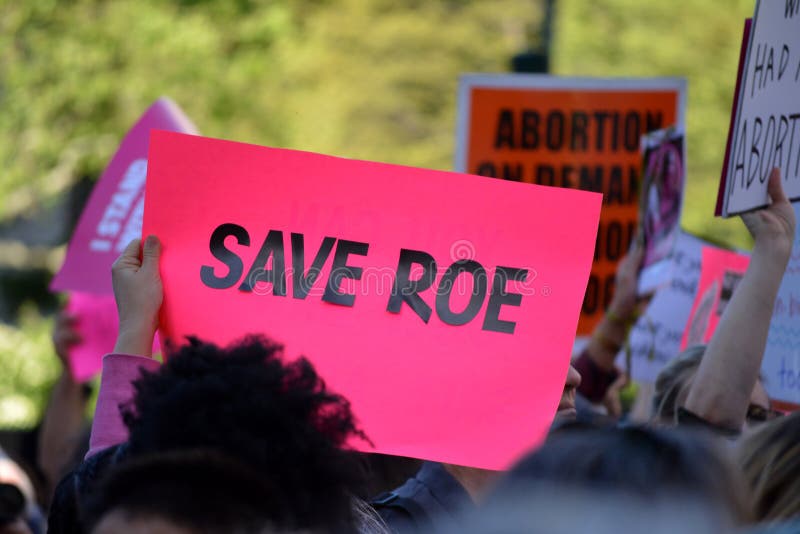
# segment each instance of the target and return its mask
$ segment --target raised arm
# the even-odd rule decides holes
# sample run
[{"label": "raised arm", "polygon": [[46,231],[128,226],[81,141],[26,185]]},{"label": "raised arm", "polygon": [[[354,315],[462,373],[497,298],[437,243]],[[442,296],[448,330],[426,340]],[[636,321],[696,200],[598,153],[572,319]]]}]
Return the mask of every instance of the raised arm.
[{"label": "raised arm", "polygon": [[71,347],[80,342],[80,338],[75,329],[76,318],[63,311],[57,315],[52,338],[55,351],[61,364],[61,375],[52,389],[39,434],[38,453],[37,463],[45,476],[46,484],[45,492],[48,500],[56,485],[75,457],[78,447],[85,438],[86,424],[87,392],[84,385],[74,379],[70,373],[67,362],[68,354]]},{"label": "raised arm", "polygon": [[150,358],[154,338],[158,325],[158,314],[163,298],[163,290],[159,272],[160,244],[157,238],[150,236],[145,242],[140,260],[140,240],[133,240],[114,264],[112,271],[113,286],[119,314],[119,332],[113,354],[104,357],[101,384],[92,429],[88,457],[105,448],[121,443],[127,439],[127,431],[121,419],[119,407],[133,398],[133,381],[138,378],[142,369],[154,370],[160,363]]},{"label": "raised arm", "polygon": [[[574,365],[581,375],[582,379],[578,392],[591,401],[597,403],[607,401],[607,394],[613,383],[617,389],[624,384],[624,377],[619,377],[615,365],[616,356],[625,342],[637,308],[637,293],[639,270],[643,256],[643,248],[637,240],[634,245],[626,257],[622,259],[618,265],[615,281],[614,295],[605,315],[595,329],[583,353],[575,360]],[[609,407],[611,412],[618,411]]]},{"label": "raised arm", "polygon": [[738,431],[743,425],[752,392],[758,379],[777,293],[792,250],[796,223],[794,211],[783,190],[779,169],[772,169],[767,188],[772,201],[769,207],[741,216],[755,241],[750,264],[726,308],[706,351],[684,404],[686,410],[712,424]]}]

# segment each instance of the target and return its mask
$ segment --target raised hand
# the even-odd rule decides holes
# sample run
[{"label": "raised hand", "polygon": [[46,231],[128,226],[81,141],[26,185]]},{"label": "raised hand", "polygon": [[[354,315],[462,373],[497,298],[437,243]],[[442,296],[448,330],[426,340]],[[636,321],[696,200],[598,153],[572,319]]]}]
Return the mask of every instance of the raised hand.
[{"label": "raised hand", "polygon": [[152,349],[153,338],[158,325],[158,315],[163,299],[163,289],[159,271],[159,261],[161,249],[159,240],[154,236],[149,236],[145,241],[140,260],[140,240],[136,239],[131,242],[112,266],[112,282],[120,320],[120,328],[115,352],[149,356]]}]

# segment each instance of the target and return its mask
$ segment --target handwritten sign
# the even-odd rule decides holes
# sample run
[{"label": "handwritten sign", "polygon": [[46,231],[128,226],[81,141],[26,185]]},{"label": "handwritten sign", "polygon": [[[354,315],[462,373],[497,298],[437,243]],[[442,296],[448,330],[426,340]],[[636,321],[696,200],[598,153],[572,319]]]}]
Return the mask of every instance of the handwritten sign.
[{"label": "handwritten sign", "polygon": [[50,288],[54,291],[75,291],[106,295],[112,294],[110,271],[113,263],[127,244],[132,240],[141,236],[149,134],[151,129],[169,130],[187,133],[196,133],[196,129],[175,103],[166,98],[161,98],[150,107],[126,135],[117,151],[95,186],[68,246],[66,257],[63,265],[52,281]]},{"label": "handwritten sign", "polygon": [[[772,399],[796,405],[800,403],[800,232],[795,238],[792,254],[781,284],[770,325],[765,354],[762,366],[762,373],[765,378],[765,386]],[[795,214],[800,221],[800,205],[794,204]]]},{"label": "handwritten sign", "polygon": [[634,380],[644,383],[654,383],[658,374],[664,366],[679,353],[685,327],[690,314],[697,290],[701,268],[701,251],[707,243],[689,234],[680,231],[669,259],[668,283],[658,288],[644,314],[636,321],[629,334],[628,347],[621,350],[617,358],[618,365],[625,369],[626,351],[630,349],[631,375]]},{"label": "handwritten sign", "polygon": [[601,203],[600,194],[490,180],[482,177],[351,160],[163,132],[152,133],[144,233],[158,235],[164,241],[161,268],[165,294],[160,324],[162,336],[178,342],[191,333],[223,344],[249,333],[263,333],[285,344],[289,355],[306,355],[333,389],[346,396],[375,449],[358,442],[356,448],[490,469],[502,469],[546,436],[563,389],[576,325],[590,267]]},{"label": "handwritten sign", "polygon": [[725,217],[768,205],[767,180],[772,167],[781,168],[786,193],[792,201],[800,199],[800,78],[800,8],[797,0],[759,0],[756,5],[737,102],[736,116],[730,154],[724,181],[725,194],[721,212]]},{"label": "handwritten sign", "polygon": [[592,271],[584,301],[578,331],[580,335],[591,334],[611,299],[617,263],[627,252],[637,226],[641,172],[640,138],[642,134],[672,125],[683,127],[686,92],[685,80],[676,79],[610,79],[564,78],[534,75],[465,75],[460,80],[455,170],[514,181],[603,192],[603,206]]}]

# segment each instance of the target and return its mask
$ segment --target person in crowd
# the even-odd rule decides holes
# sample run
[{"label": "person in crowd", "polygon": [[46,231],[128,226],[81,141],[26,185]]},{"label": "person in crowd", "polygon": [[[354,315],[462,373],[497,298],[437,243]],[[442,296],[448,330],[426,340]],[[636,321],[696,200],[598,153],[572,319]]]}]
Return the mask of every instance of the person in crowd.
[{"label": "person in crowd", "polygon": [[743,523],[751,518],[748,494],[742,477],[728,456],[728,452],[708,435],[687,429],[664,429],[645,426],[603,427],[578,422],[564,425],[552,432],[543,446],[520,461],[501,479],[487,501],[503,500],[523,490],[531,484],[545,484],[603,493],[613,491],[655,501],[673,496],[687,498],[718,510],[722,515]]},{"label": "person in crowd", "polygon": [[348,531],[355,527],[354,497],[360,486],[360,471],[352,453],[343,447],[352,439],[367,439],[357,428],[348,401],[329,391],[306,358],[285,364],[282,346],[261,337],[249,337],[224,349],[192,338],[188,344],[173,350],[164,366],[149,357],[162,297],[158,263],[161,248],[157,239],[147,238],[140,261],[138,240],[131,242],[114,266],[112,275],[121,325],[114,354],[106,356],[87,464],[73,473],[70,480],[60,486],[51,516],[52,531],[70,532],[76,520],[80,526],[85,501],[109,466],[121,466],[134,459],[157,454],[204,449],[230,456],[281,488],[289,516],[297,521],[291,528],[329,532]]},{"label": "person in crowd", "polygon": [[618,369],[615,362],[618,354],[625,344],[629,331],[635,320],[638,309],[644,301],[638,298],[638,281],[644,249],[639,239],[634,239],[631,249],[618,265],[615,280],[615,288],[611,302],[584,349],[574,362],[575,367],[582,377],[577,393],[594,405],[603,406],[610,418],[619,418],[622,414],[622,406],[620,400],[620,391],[628,382],[629,377]]},{"label": "person in crowd", "polygon": [[25,533],[40,534],[44,532],[44,519],[36,499],[36,494],[31,480],[22,468],[0,447],[0,534],[13,533]]},{"label": "person in crowd", "polygon": [[48,502],[59,480],[79,464],[88,449],[90,427],[86,418],[87,405],[91,394],[91,387],[75,380],[69,371],[67,359],[70,348],[81,341],[75,329],[76,318],[63,310],[56,317],[52,338],[55,352],[61,365],[61,372],[51,392],[38,437],[37,463],[44,476],[44,485],[43,492]]},{"label": "person in crowd", "polygon": [[[483,498],[498,476],[498,472],[457,465],[432,462],[425,462],[417,473],[396,489],[382,494],[372,499],[371,503],[392,531],[401,533],[422,531],[429,529],[458,528],[464,511],[474,508]],[[581,374],[570,364],[556,415],[557,425],[576,417],[576,392],[581,383]]]},{"label": "person in crowd", "polygon": [[[737,436],[746,422],[761,422],[774,416],[759,376],[769,325],[778,289],[792,249],[796,224],[794,211],[783,190],[780,173],[776,167],[770,174],[768,188],[771,204],[767,207],[741,216],[755,243],[749,268],[733,295],[708,346],[704,348],[691,348],[663,369],[659,378],[654,403],[654,414],[658,422],[702,425],[722,435]],[[618,268],[615,296],[606,317],[599,327],[586,350],[574,363],[584,377],[579,392],[595,403],[614,393],[611,386],[619,375],[613,366],[618,350],[622,346],[636,306],[635,290],[640,254],[634,249]]]},{"label": "person in crowd", "polygon": [[793,521],[795,532],[800,531],[800,412],[796,412],[791,415],[774,420],[744,434],[737,444],[737,459],[752,492],[755,519],[760,522]]},{"label": "person in crowd", "polygon": [[755,241],[749,266],[726,308],[707,347],[692,381],[685,401],[679,407],[679,419],[708,426],[722,433],[739,433],[743,427],[758,381],[770,323],[779,287],[792,251],[796,224],[794,211],[783,189],[780,170],[776,168],[769,173],[768,192],[771,202],[768,207],[740,216]]},{"label": "person in crowd", "polygon": [[[656,380],[652,408],[652,414],[654,422],[661,425],[676,425],[680,423],[685,414],[680,408],[686,401],[689,391],[706,350],[706,346],[700,345],[688,348],[669,362],[659,373]],[[779,416],[780,412],[773,410],[762,380],[758,379],[752,392],[745,417],[745,423],[749,426],[756,425]],[[739,432],[730,432],[723,428],[718,430],[725,434],[737,435]]]},{"label": "person in crowd", "polygon": [[87,532],[95,534],[107,534],[123,532],[151,532],[185,534],[198,534],[227,532],[244,534],[288,531],[284,528],[298,523],[298,518],[291,517],[292,507],[287,503],[282,488],[271,479],[260,475],[239,462],[213,451],[189,450],[140,457],[123,463],[110,471],[92,497],[86,502]]},{"label": "person in crowd", "polygon": [[528,485],[511,494],[472,511],[464,517],[458,528],[430,531],[424,534],[573,534],[609,534],[632,533],[663,534],[730,534],[737,532],[729,519],[713,508],[684,496],[670,495],[654,499],[641,497],[609,488],[599,492],[583,488],[548,483]]}]

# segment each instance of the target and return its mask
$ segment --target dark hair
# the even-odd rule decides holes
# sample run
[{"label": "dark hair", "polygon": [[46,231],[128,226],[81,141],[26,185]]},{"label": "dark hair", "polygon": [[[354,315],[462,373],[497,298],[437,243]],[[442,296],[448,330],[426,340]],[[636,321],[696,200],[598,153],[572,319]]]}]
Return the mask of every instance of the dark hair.
[{"label": "dark hair", "polygon": [[97,485],[108,470],[125,458],[127,451],[127,443],[107,448],[93,455],[85,460],[59,482],[55,489],[49,510],[47,530],[48,534],[81,534],[84,530],[81,523],[81,504],[94,492]]},{"label": "dark hair", "polygon": [[722,450],[718,450],[705,436],[682,429],[663,429],[635,426],[622,428],[608,427],[600,428],[583,425],[563,426],[550,436],[544,446],[519,462],[498,486],[497,494],[514,490],[527,483],[545,482],[570,487],[578,487],[601,491],[611,489],[645,498],[659,499],[666,496],[691,494],[704,501],[721,506],[730,514],[742,521],[747,520],[750,515],[743,483]]},{"label": "dark hair", "polygon": [[122,513],[126,518],[161,519],[198,533],[235,532],[262,532],[269,528],[292,527],[298,521],[290,516],[290,509],[284,502],[281,490],[265,477],[258,476],[242,464],[215,452],[198,450],[174,452],[138,458],[127,462],[110,471],[85,507],[86,524],[88,532],[111,513]]},{"label": "dark hair", "polygon": [[351,497],[360,487],[360,471],[354,454],[343,449],[349,439],[364,436],[357,428],[347,399],[329,391],[310,363],[304,357],[287,364],[283,362],[283,346],[261,337],[250,336],[224,349],[194,338],[171,354],[157,372],[146,372],[134,383],[136,392],[132,404],[122,407],[123,418],[130,432],[129,453],[130,457],[194,449],[209,449],[236,459],[281,488],[292,516],[298,520],[297,528],[342,527],[351,523]]}]

